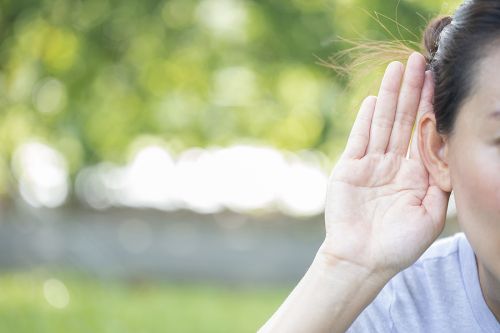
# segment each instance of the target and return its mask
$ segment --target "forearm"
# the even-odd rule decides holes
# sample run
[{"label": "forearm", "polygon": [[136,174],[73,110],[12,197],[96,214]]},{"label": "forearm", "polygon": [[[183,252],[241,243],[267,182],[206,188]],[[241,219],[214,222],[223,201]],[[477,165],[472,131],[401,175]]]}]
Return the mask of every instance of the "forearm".
[{"label": "forearm", "polygon": [[327,257],[320,250],[305,275],[280,307],[263,327],[259,331],[260,333],[271,332],[309,332],[313,333],[320,332],[345,332],[352,323],[367,305],[371,303],[390,278],[388,274],[383,277],[372,271],[338,260]]}]

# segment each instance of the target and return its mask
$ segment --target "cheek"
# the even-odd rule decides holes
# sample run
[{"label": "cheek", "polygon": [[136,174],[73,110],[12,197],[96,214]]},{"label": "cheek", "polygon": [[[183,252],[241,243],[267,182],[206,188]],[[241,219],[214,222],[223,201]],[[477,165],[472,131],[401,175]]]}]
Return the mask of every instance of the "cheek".
[{"label": "cheek", "polygon": [[485,148],[470,147],[470,149],[462,148],[459,153],[453,156],[460,156],[450,161],[450,173],[458,211],[460,210],[470,218],[474,216],[478,219],[485,222],[490,221],[498,225],[500,220],[500,155],[499,148],[493,146]]},{"label": "cheek", "polygon": [[460,226],[466,235],[477,256],[488,269],[500,277],[500,256],[500,153],[497,146],[496,150],[482,149],[465,150],[461,149],[460,155],[454,154],[460,157],[450,162],[450,171],[457,210],[457,215]]}]

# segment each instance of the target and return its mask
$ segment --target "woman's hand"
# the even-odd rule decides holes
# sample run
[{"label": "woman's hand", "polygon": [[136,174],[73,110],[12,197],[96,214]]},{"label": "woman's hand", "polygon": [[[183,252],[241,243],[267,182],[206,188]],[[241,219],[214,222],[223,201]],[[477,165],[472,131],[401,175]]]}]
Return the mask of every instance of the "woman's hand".
[{"label": "woman's hand", "polygon": [[259,332],[344,332],[361,312],[376,296],[393,275],[412,264],[432,243],[443,230],[449,194],[438,188],[421,161],[418,149],[418,138],[414,135],[411,146],[408,152],[412,129],[417,115],[432,112],[433,84],[430,73],[425,73],[425,61],[422,55],[415,53],[409,59],[406,71],[401,63],[395,62],[390,64],[382,81],[378,98],[369,97],[363,102],[353,127],[345,150],[330,176],[325,211],[326,237],[309,269],[285,301]]},{"label": "woman's hand", "polygon": [[420,158],[416,130],[409,148],[411,134],[416,117],[428,112],[432,112],[433,80],[430,72],[425,73],[425,58],[417,52],[410,56],[406,69],[400,62],[393,62],[388,66],[382,81],[378,97],[368,97],[363,102],[351,131],[346,148],[330,177],[327,194],[325,212],[326,238],[319,251],[329,260],[346,261],[367,269],[393,275],[411,265],[432,243],[439,235],[444,226],[449,194],[441,190],[430,177]]}]

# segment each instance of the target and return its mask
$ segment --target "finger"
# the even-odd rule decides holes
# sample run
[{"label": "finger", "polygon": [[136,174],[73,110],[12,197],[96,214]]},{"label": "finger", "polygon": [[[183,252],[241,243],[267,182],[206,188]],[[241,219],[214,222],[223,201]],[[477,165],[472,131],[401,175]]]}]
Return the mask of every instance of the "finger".
[{"label": "finger", "polygon": [[391,62],[388,66],[382,80],[371,126],[369,143],[367,149],[367,153],[373,152],[376,153],[385,153],[390,136],[394,121],[394,119],[404,68],[403,64],[399,62]]},{"label": "finger", "polygon": [[346,148],[343,154],[344,156],[349,158],[358,159],[364,156],[369,141],[370,127],[377,99],[377,96],[368,96],[363,101],[352,128],[347,143]]},{"label": "finger", "polygon": [[415,52],[409,57],[407,66],[404,75],[403,81],[398,99],[396,113],[394,123],[386,152],[391,152],[405,156],[408,150],[411,134],[420,100],[424,81],[426,64],[425,59],[420,53]]},{"label": "finger", "polygon": [[422,204],[430,214],[437,230],[441,232],[443,228],[445,223],[447,210],[451,192],[446,192],[441,189],[436,185],[431,185],[428,189],[426,194],[422,202]]},{"label": "finger", "polygon": [[425,113],[430,112],[434,112],[433,106],[434,90],[434,82],[433,77],[431,71],[426,71],[425,74],[424,84],[423,87],[417,115],[417,119],[415,124],[408,155],[408,158],[412,159],[416,159],[420,160],[420,156],[419,152],[418,143],[419,128],[420,120]]}]

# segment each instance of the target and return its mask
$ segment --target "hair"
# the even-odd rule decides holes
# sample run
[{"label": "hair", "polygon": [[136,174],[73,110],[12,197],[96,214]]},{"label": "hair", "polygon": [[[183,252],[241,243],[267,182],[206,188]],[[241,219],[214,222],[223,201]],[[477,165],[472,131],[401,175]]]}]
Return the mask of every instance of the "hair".
[{"label": "hair", "polygon": [[[458,7],[453,16],[439,16],[429,21],[424,31],[421,43],[414,43],[410,46],[405,45],[401,40],[383,41],[355,41],[343,38],[338,39],[354,46],[337,53],[325,61],[320,60],[321,64],[333,69],[341,76],[351,76],[350,86],[355,88],[359,80],[363,80],[371,71],[373,67],[378,67],[385,64],[390,60],[401,59],[405,58],[416,49],[422,52],[427,61],[427,69],[432,71],[435,87],[433,104],[436,120],[436,129],[440,134],[447,135],[453,134],[456,117],[461,107],[469,96],[473,94],[477,79],[480,61],[486,57],[497,39],[500,43],[500,0],[466,0]],[[368,14],[374,19],[387,31],[388,31],[378,18]],[[338,65],[346,61],[348,65]]]},{"label": "hair", "polygon": [[427,68],[432,71],[435,83],[434,106],[438,133],[449,135],[453,133],[454,125],[459,110],[465,101],[473,92],[477,79],[477,75],[480,61],[486,57],[493,43],[500,39],[500,0],[466,0],[456,11],[453,17],[443,16],[431,20],[424,32],[423,37],[424,54],[427,60]]}]

